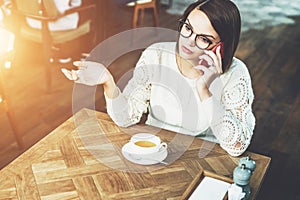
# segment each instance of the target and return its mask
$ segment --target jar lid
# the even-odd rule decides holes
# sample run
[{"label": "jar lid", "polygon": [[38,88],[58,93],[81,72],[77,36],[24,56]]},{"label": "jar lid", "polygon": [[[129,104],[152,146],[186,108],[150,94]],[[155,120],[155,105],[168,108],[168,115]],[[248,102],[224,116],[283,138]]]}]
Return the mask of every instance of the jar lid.
[{"label": "jar lid", "polygon": [[246,156],[248,157],[244,157],[239,160],[239,164],[238,164],[241,168],[242,164],[245,164],[246,168],[251,170],[253,172],[255,170],[256,166],[256,162],[253,160],[252,160],[250,155]]}]

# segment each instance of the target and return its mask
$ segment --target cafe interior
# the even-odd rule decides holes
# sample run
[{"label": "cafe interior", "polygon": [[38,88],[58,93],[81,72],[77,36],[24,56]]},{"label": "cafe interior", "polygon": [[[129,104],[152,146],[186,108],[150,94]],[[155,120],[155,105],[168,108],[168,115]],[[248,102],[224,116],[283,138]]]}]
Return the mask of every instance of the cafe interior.
[{"label": "cafe interior", "polygon": [[[189,1],[163,0],[143,0],[139,3],[130,3],[123,1],[83,0],[81,5],[72,12],[80,13],[78,26],[70,31],[52,31],[45,28],[50,21],[65,16],[45,9],[54,5],[46,5],[45,1],[16,0],[12,1],[0,0],[1,6],[1,36],[0,105],[0,169],[5,170],[16,159],[28,151],[58,127],[80,110],[84,108],[106,113],[106,107],[102,87],[98,86],[92,94],[89,90],[68,80],[61,71],[61,68],[76,69],[72,61],[84,60],[101,45],[103,49],[101,58],[105,59],[105,53],[109,54],[115,48],[105,43],[120,34],[145,28],[153,27],[177,31],[178,21],[183,10]],[[235,0],[240,10],[242,18],[242,30],[239,44],[235,56],[245,62],[251,75],[254,94],[253,110],[256,120],[255,130],[248,151],[269,157],[270,161],[261,183],[255,199],[264,200],[300,199],[299,188],[300,176],[299,172],[300,166],[299,154],[300,150],[299,122],[300,114],[300,71],[299,52],[300,40],[300,14],[299,3],[289,0],[281,4],[276,1],[259,1],[265,3],[269,2],[278,3],[277,5],[262,5],[254,7],[254,3],[260,0],[253,0],[250,5],[242,4],[243,0]],[[132,71],[144,48],[138,48],[114,57],[111,61],[103,61],[109,64],[108,68],[113,75],[116,81],[121,80],[128,72]],[[36,29],[25,27],[26,19],[35,15],[40,16],[35,18],[43,21],[40,29]],[[137,36],[134,40],[148,40],[146,35],[142,35],[136,32]],[[74,96],[80,100],[80,105],[74,105]],[[121,48],[122,44],[113,43],[116,48]],[[81,88],[80,93],[74,93],[75,89]],[[284,10],[284,6],[289,6],[290,10]],[[173,38],[164,38],[165,42]],[[265,10],[269,11],[267,19]],[[44,18],[46,11],[49,16]],[[1,186],[5,182],[0,182],[0,192]]]}]

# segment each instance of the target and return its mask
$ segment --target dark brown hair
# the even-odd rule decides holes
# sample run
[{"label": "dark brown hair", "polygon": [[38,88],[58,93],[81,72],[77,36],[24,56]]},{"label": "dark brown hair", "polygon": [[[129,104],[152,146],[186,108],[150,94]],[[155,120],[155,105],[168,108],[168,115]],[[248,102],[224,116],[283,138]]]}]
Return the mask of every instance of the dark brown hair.
[{"label": "dark brown hair", "polygon": [[185,21],[190,13],[195,9],[199,9],[205,13],[209,19],[213,27],[219,35],[221,40],[224,44],[224,56],[222,60],[222,68],[224,72],[228,70],[232,62],[233,57],[238,45],[240,37],[241,25],[241,20],[239,10],[233,2],[229,0],[198,0],[187,7],[184,13],[181,18],[181,19]]}]

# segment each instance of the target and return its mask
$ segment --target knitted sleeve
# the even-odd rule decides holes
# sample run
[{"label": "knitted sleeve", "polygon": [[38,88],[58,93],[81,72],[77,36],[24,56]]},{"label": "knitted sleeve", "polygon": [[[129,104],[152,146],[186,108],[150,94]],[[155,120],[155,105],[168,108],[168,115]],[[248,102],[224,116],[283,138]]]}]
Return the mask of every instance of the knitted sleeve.
[{"label": "knitted sleeve", "polygon": [[158,50],[148,47],[142,54],[134,69],[133,76],[125,87],[123,92],[115,99],[110,99],[105,96],[107,107],[107,111],[110,116],[116,124],[123,127],[127,127],[137,123],[141,120],[142,114],[147,112],[147,107],[148,109],[151,90],[151,79],[153,72],[154,63],[158,63],[159,55]]},{"label": "knitted sleeve", "polygon": [[238,67],[231,73],[226,85],[224,88],[221,98],[221,102],[213,97],[210,98],[204,102],[205,111],[208,116],[210,122],[210,126],[214,134],[220,143],[221,147],[227,151],[230,155],[235,156],[239,156],[246,150],[250,143],[252,137],[255,124],[255,119],[254,115],[252,111],[252,105],[254,98],[251,82],[250,76],[246,67]]}]

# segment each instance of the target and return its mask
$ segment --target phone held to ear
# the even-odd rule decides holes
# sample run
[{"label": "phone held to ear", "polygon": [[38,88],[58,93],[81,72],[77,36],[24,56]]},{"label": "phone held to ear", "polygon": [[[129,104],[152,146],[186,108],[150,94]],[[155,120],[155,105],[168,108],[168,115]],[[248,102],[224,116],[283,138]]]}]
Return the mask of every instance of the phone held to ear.
[{"label": "phone held to ear", "polygon": [[218,44],[213,47],[212,51],[213,51],[215,54],[217,49],[220,45],[221,49],[220,50],[221,58],[225,57],[224,56],[224,43],[223,42],[219,42]]},{"label": "phone held to ear", "polygon": [[[216,51],[219,45],[221,48],[220,50],[221,58],[225,57],[224,56],[224,44],[223,42],[219,42],[218,44],[213,47],[212,51],[216,54]],[[208,67],[209,65],[207,61],[203,59],[202,58],[199,62],[200,65],[203,65]]]}]

